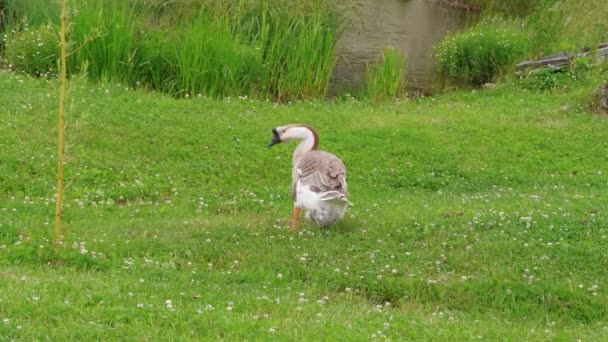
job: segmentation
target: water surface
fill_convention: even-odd
[[[407,59],[407,70],[405,74],[409,90],[420,90],[425,92],[429,90],[432,77],[432,63],[431,54],[433,45],[439,42],[450,31],[456,31],[466,26],[468,22],[468,12],[461,9],[444,6],[429,0],[356,0],[358,17],[340,38],[337,45],[338,59],[332,80],[331,93],[336,94],[342,89],[352,89],[363,82],[365,74],[365,65],[379,58],[383,49],[388,46],[399,48]]]

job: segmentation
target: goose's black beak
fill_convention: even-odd
[[[276,128],[273,128],[272,133],[273,133],[273,137],[269,144],[268,143],[268,147],[271,147],[281,142],[281,140],[277,131]]]

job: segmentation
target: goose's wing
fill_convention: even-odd
[[[297,179],[304,185],[308,185],[311,191],[325,193],[329,194],[333,193],[335,197],[342,197],[347,194],[346,173],[345,166],[341,160],[335,156],[327,152],[321,151],[311,151],[306,153],[298,160],[296,165]]]

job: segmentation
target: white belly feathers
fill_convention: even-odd
[[[325,192],[318,192],[312,191],[309,185],[303,185],[301,181],[297,181],[296,186],[296,198],[295,207],[303,209],[306,211],[306,218],[321,226],[325,226],[333,224],[342,218],[349,203],[345,196],[335,191]]]

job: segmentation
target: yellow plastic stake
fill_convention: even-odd
[[[67,67],[66,38],[66,27],[67,7],[66,0],[60,0],[61,13],[60,24],[60,49],[61,53],[60,60],[60,90],[59,101],[58,124],[58,154],[57,183],[57,192],[55,216],[55,232],[56,242],[60,243],[62,238],[61,223],[62,209],[63,187],[64,152],[64,120],[66,89]]]

